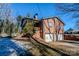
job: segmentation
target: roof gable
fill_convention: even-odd
[[[56,18],[58,20],[65,25],[64,22],[57,17],[51,17],[49,18],[43,18],[42,20],[54,19]]]

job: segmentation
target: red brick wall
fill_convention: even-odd
[[[37,34],[37,37],[42,37],[43,38],[43,35],[45,35],[45,33],[52,33],[52,34],[55,34],[56,33],[56,29],[60,25],[62,26],[62,30],[57,31],[60,33],[64,33],[64,24],[57,19],[52,19],[52,18],[51,19],[45,19],[45,20],[42,20],[42,23],[40,23],[41,26],[40,27],[38,27],[38,32],[36,33]],[[49,27],[48,22],[51,22],[52,23],[52,27]],[[43,24],[42,23],[43,23]],[[41,24],[42,24],[42,25]]]
[[[44,33],[49,33],[49,29],[50,31],[50,33],[56,33],[56,31],[58,31],[58,33],[64,33],[64,24],[57,19],[49,19],[48,20],[47,20],[43,20],[44,28],[43,26],[44,30]],[[48,25],[48,21],[49,20],[53,25],[54,26],[50,27]],[[57,30],[57,28],[58,26],[59,28],[59,24],[62,28],[63,29]]]

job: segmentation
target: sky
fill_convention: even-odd
[[[63,14],[63,15],[58,13],[60,12],[56,7],[57,4],[56,3],[52,4],[54,3],[14,3],[10,5],[12,6],[11,7],[13,12],[12,11],[13,16],[18,16],[19,15],[26,16],[29,12],[32,17],[34,17],[32,16],[36,13],[38,13],[38,17],[39,19],[43,18],[54,17],[56,16],[60,18],[59,19],[63,21],[65,23],[64,28],[65,31],[70,28],[74,28],[75,24],[74,26],[75,21],[70,17],[72,15],[68,14]]]

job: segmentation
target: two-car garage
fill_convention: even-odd
[[[46,42],[50,42],[55,41],[63,40],[64,36],[63,38],[63,34],[57,34],[59,35],[55,34],[51,34],[47,33],[49,34],[45,34],[44,38]]]

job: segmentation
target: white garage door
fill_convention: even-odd
[[[53,35],[51,34],[45,34],[45,41],[47,42],[51,42],[53,39]]]
[[[62,34],[58,34],[58,40],[63,40],[63,35]]]

